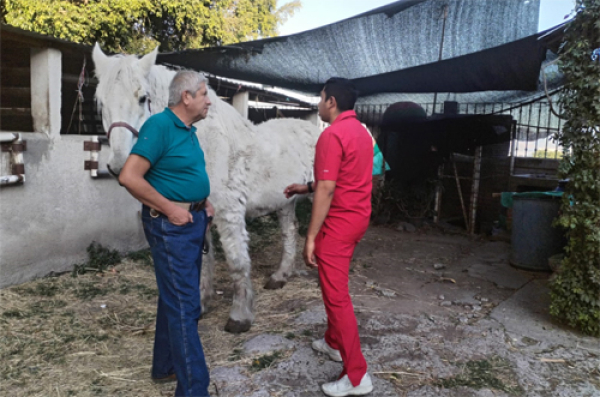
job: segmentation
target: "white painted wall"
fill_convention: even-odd
[[[137,250],[146,246],[139,214],[141,205],[134,199],[113,179],[92,179],[89,172],[83,169],[84,160],[89,159],[89,152],[83,152],[83,142],[90,136],[60,136],[60,75],[56,79],[56,72],[60,70],[60,52],[52,49],[32,51],[32,110],[36,133],[21,133],[22,138],[27,141],[27,149],[24,154],[26,182],[22,185],[1,187],[0,192],[0,288],[10,285],[20,283],[55,272],[70,270],[75,264],[84,262],[87,258],[86,249],[93,240],[106,247],[123,252]],[[0,153],[0,175],[10,174],[9,153]],[[105,169],[107,150],[100,151],[100,168]]]

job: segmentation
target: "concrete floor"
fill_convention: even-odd
[[[431,396],[458,397],[478,396],[585,397],[600,396],[600,341],[577,333],[558,324],[549,315],[548,274],[517,270],[508,264],[510,244],[447,234],[434,230],[407,233],[381,227],[371,228],[355,252],[350,283],[363,349],[375,386],[372,396],[396,396],[419,397]],[[214,396],[266,397],[271,396],[298,397],[321,396],[320,384],[336,379],[343,366],[310,349],[310,340],[322,337],[327,319],[321,302],[314,302],[290,319],[301,338],[288,339],[278,334],[265,333],[245,342],[243,355],[260,357],[278,350],[285,357],[270,367],[254,373],[240,367],[211,367]],[[314,280],[314,288],[318,288],[315,271],[303,276]]]

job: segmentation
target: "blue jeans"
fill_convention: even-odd
[[[152,369],[151,376],[155,378],[162,378],[175,373],[177,377],[176,397],[207,397],[210,379],[201,342],[198,332],[198,321],[201,315],[200,296],[200,279],[202,260],[202,251],[207,223],[206,211],[192,212],[194,222],[181,226],[172,225],[165,216],[151,217],[147,206],[143,206],[142,219],[145,234],[151,249],[159,293]]]

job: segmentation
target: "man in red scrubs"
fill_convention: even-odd
[[[367,230],[371,211],[373,152],[372,138],[366,129],[360,124],[353,109],[357,98],[357,92],[350,80],[339,78],[330,78],[320,93],[321,99],[317,109],[322,120],[331,124],[321,135],[317,143],[314,169],[315,181],[304,185],[294,183],[285,189],[284,194],[289,198],[296,194],[314,193],[312,213],[303,254],[308,267],[318,268],[324,303],[328,319],[328,326],[324,339],[313,341],[313,349],[328,354],[334,361],[343,361],[344,367],[339,380],[321,385],[325,395],[337,397],[369,394],[374,389],[361,349],[356,318],[349,293],[349,266],[355,247]]]

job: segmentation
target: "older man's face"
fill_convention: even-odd
[[[205,83],[201,83],[194,98],[190,92],[186,93],[190,96],[190,100],[188,108],[190,112],[193,116],[194,121],[198,121],[207,118],[208,110],[211,104],[208,94],[208,89]]]

